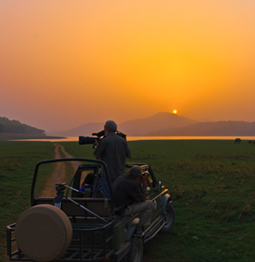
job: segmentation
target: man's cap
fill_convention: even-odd
[[[139,176],[142,175],[142,172],[140,167],[136,165],[134,166],[129,170],[127,174],[128,174],[129,177]]]
[[[118,131],[117,130],[117,125],[114,121],[110,120],[108,120],[107,122],[106,120],[105,126],[109,128],[114,132]]]

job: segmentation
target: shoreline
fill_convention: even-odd
[[[235,141],[237,137],[241,139],[241,141],[248,141],[250,140],[253,144],[255,140],[255,136],[159,136],[161,137],[155,136],[128,136],[127,139],[128,143],[130,141],[165,141],[170,140],[174,141],[189,140],[199,141],[208,140],[212,141],[221,140]],[[49,142],[77,142],[79,141],[77,136],[75,137],[68,137],[40,136],[14,137],[14,136],[7,138],[9,139],[2,140],[0,134],[0,141],[22,141]]]
[[[26,134],[8,133],[0,133],[0,141],[7,141],[19,139],[40,139],[44,140],[51,139],[64,139],[67,137],[55,136],[40,135]]]

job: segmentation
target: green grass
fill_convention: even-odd
[[[129,142],[133,157],[128,162],[143,162],[151,165],[157,178],[168,187],[173,200],[173,205],[176,212],[176,221],[173,231],[167,234],[160,234],[144,245],[145,261],[183,261],[187,262],[212,261],[254,261],[255,253],[253,246],[254,242],[255,222],[255,193],[254,189],[255,179],[255,145],[248,145],[246,140],[240,144],[236,144],[232,141],[177,141],[149,141]],[[90,145],[80,146],[76,143],[65,144],[66,150],[75,156],[91,157],[93,150]]]
[[[144,150],[149,156],[145,161],[150,162],[157,171],[157,175],[169,189],[173,198],[173,202],[176,212],[176,223],[173,231],[165,236],[159,235],[145,246],[145,256],[152,261],[166,261],[166,256],[168,261],[250,261],[254,260],[255,253],[252,247],[253,243],[255,227],[254,222],[255,214],[254,210],[255,202],[255,195],[253,187],[255,178],[255,148],[245,143],[236,146],[232,141],[170,141],[160,145],[157,151],[151,151],[144,142]]]
[[[158,180],[168,187],[173,200],[173,205],[176,212],[176,222],[172,231],[166,234],[159,234],[153,239],[144,245],[144,251],[145,261],[183,261],[188,262],[211,261],[254,261],[255,255],[254,246],[255,218],[255,194],[254,190],[255,174],[255,146],[243,141],[238,145],[231,141],[140,141],[128,142],[132,152],[132,158],[127,162],[143,162],[151,165]],[[0,142],[0,178],[1,232],[0,236],[1,250],[1,258],[5,258],[5,226],[16,221],[19,214],[29,206],[31,180],[35,164],[40,160],[53,158],[54,148],[53,143],[21,142]],[[94,158],[92,145],[85,145],[81,146],[74,142],[63,142],[62,144],[67,152],[76,157]]]
[[[1,227],[0,232],[0,261],[6,261],[6,226],[16,221],[18,217],[24,210],[30,206],[30,195],[32,179],[36,163],[43,160],[54,158],[54,147],[52,143],[42,142],[0,142],[0,211],[1,209],[0,218],[0,223]]]

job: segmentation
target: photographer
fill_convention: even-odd
[[[127,144],[126,140],[115,133],[117,130],[117,126],[115,122],[111,120],[107,120],[104,127],[104,132],[105,136],[100,142],[100,143],[96,140],[93,144],[97,147],[94,151],[95,159],[100,159],[105,162],[107,166],[109,171],[110,180],[113,184],[117,177],[124,175],[125,169],[125,158],[131,158],[131,151]],[[104,173],[104,170],[102,170],[102,181],[103,193],[105,198],[110,198],[110,192],[107,180]]]
[[[113,185],[113,198],[115,206],[115,213],[120,216],[124,215],[128,215],[136,213],[141,213],[140,220],[137,227],[136,231],[137,235],[141,235],[143,226],[149,225],[151,221],[151,216],[153,209],[153,202],[150,200],[146,200],[147,193],[146,191],[147,187],[152,187],[152,186],[148,178],[147,172],[142,175],[141,168],[138,166],[133,166],[127,174],[121,177],[117,178]]]

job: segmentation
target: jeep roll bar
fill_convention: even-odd
[[[104,161],[91,159],[85,158],[60,158],[62,159],[57,159],[47,160],[41,161],[36,164],[33,177],[31,189],[31,206],[34,206],[35,202],[34,193],[37,176],[39,168],[41,165],[49,163],[62,162],[75,161],[84,162],[88,162],[97,164],[101,165],[104,169],[106,173],[106,176],[110,191],[110,197],[112,197],[112,185],[109,176],[109,172],[106,164]],[[111,201],[112,203],[114,202],[112,201]]]

